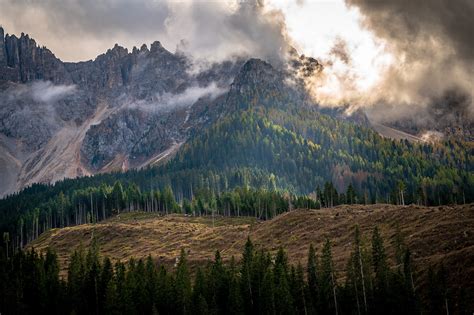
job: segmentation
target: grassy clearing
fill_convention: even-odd
[[[154,213],[126,213],[98,224],[91,224],[51,230],[29,245],[43,251],[49,246],[57,251],[64,272],[71,252],[81,246],[88,247],[93,235],[97,238],[102,254],[110,257],[114,260],[127,260],[132,257],[143,258],[151,255],[157,262],[173,267],[182,247],[187,251],[191,267],[204,264],[212,259],[216,250],[220,250],[225,261],[233,256],[239,260],[246,239],[249,235],[255,244],[270,251],[276,251],[281,245],[285,248],[292,263],[306,263],[307,252],[311,242],[319,251],[326,238],[331,239],[337,276],[342,280],[344,276],[346,263],[352,249],[353,231],[355,224],[359,225],[365,239],[366,244],[370,245],[371,232],[376,225],[380,228],[390,260],[394,257],[393,245],[398,224],[412,253],[416,265],[425,270],[428,265],[443,263],[451,269],[449,281],[474,284],[474,205],[434,207],[430,208],[415,206],[400,207],[391,205],[347,206],[316,210],[297,210],[283,214],[271,220],[262,222],[248,217],[233,218],[223,217],[211,217],[192,217],[181,215],[160,216]]]

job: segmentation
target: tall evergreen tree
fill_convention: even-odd
[[[327,239],[323,247],[321,257],[321,264],[320,279],[319,281],[321,289],[321,295],[322,307],[319,313],[328,314],[338,314],[337,291],[337,287],[336,278],[334,274],[334,270],[332,256],[331,245],[329,239]]]
[[[175,284],[176,304],[177,308],[176,311],[181,314],[185,314],[190,311],[190,305],[192,289],[191,285],[190,276],[187,263],[187,257],[184,249],[182,249],[178,262],[177,266]]]
[[[374,293],[375,299],[374,304],[374,311],[377,313],[383,312],[383,311],[387,304],[388,279],[388,273],[389,273],[385,250],[382,239],[380,235],[378,227],[375,227],[373,232],[372,239],[372,259],[373,269],[375,277],[375,284]]]
[[[318,265],[318,259],[316,255],[316,252],[312,244],[310,244],[308,255],[307,270],[308,287],[310,304],[309,308],[314,312],[316,312],[316,309],[320,307],[318,305],[319,299],[318,275],[317,271]]]

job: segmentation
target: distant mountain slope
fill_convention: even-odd
[[[423,139],[407,133],[402,131],[397,130],[393,128],[386,126],[382,124],[374,123],[372,123],[372,128],[376,131],[381,135],[387,138],[399,140],[403,140],[406,139],[412,142],[420,142],[424,141]]]
[[[187,180],[194,186],[199,186],[199,176],[212,178],[209,173],[217,174],[231,187],[235,185],[265,186],[269,189],[288,189],[297,193],[311,193],[328,181],[333,182],[339,191],[344,191],[350,183],[369,200],[388,202],[398,183],[404,182],[408,202],[417,202],[421,188],[426,198],[433,200],[453,195],[452,187],[456,186],[469,198],[474,197],[472,171],[474,166],[470,149],[461,142],[448,144],[411,143],[407,141],[394,141],[382,137],[365,125],[354,124],[350,121],[337,119],[323,114],[311,104],[300,102],[299,90],[286,87],[284,80],[271,65],[260,60],[250,60],[245,64],[233,83],[223,107],[231,112],[223,116],[208,128],[193,136],[167,167],[166,178],[172,178],[176,172],[187,171]],[[239,171],[245,176],[241,182],[231,181]],[[446,180],[452,182],[442,188],[436,184]],[[224,189],[219,183],[211,183],[217,190]],[[173,186],[178,191],[182,191],[178,184]],[[189,197],[189,192],[185,190],[184,195]]]

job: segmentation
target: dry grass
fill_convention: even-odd
[[[425,272],[428,265],[445,264],[450,271],[449,279],[451,284],[467,286],[469,292],[473,292],[474,280],[474,205],[432,207],[380,205],[365,206],[341,206],[330,209],[312,210],[298,210],[283,214],[271,220],[263,222],[250,218],[228,218],[218,217],[213,221],[211,217],[190,217],[178,215],[161,216],[148,213],[127,213],[100,223],[51,230],[29,245],[43,251],[49,246],[57,250],[64,273],[70,253],[81,245],[87,248],[93,235],[98,239],[101,253],[115,260],[127,260],[132,257],[141,258],[151,255],[157,261],[169,266],[173,265],[182,247],[189,252],[188,257],[192,267],[203,264],[212,259],[216,250],[220,250],[226,261],[232,257],[239,258],[248,235],[257,246],[274,252],[282,245],[287,251],[291,263],[305,263],[309,245],[314,244],[319,250],[327,237],[333,243],[333,252],[337,274],[341,279],[344,275],[346,262],[352,249],[353,231],[355,224],[359,225],[368,246],[373,228],[377,225],[384,237],[389,256],[393,260],[393,246],[397,223],[399,225],[406,242],[412,251],[415,264],[421,272]]]

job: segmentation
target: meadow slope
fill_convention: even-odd
[[[125,261],[132,257],[141,258],[150,255],[160,263],[172,268],[182,247],[187,251],[191,269],[212,259],[216,250],[220,250],[225,261],[234,256],[239,259],[248,235],[257,246],[275,252],[281,245],[285,248],[292,263],[300,262],[305,265],[309,244],[314,244],[319,251],[327,237],[332,241],[335,266],[338,278],[343,281],[346,263],[352,249],[354,225],[358,224],[364,236],[365,243],[370,249],[370,239],[373,228],[377,225],[381,231],[389,257],[394,265],[394,243],[398,224],[407,245],[412,251],[416,273],[415,282],[417,286],[423,286],[428,267],[443,264],[447,267],[449,273],[448,280],[453,288],[466,287],[470,300],[474,300],[474,250],[474,205],[429,207],[412,206],[399,206],[380,204],[367,206],[357,205],[347,205],[318,210],[294,210],[267,221],[260,221],[247,217],[233,218],[215,217],[190,217],[178,215],[160,216],[154,213],[127,213],[97,224],[90,224],[50,230],[28,246],[43,251],[49,246],[55,249],[59,256],[63,276],[71,252],[81,246],[88,247],[93,234],[98,241],[102,255],[106,255],[115,260]]]

